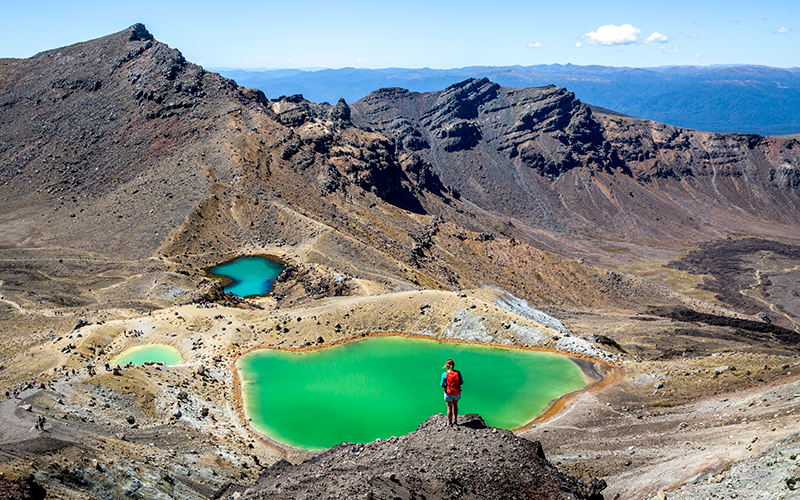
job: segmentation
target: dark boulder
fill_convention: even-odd
[[[20,478],[15,480],[11,480],[0,477],[0,500],[43,500],[46,496],[46,491],[43,486],[36,482],[36,478],[32,474],[24,478]]]

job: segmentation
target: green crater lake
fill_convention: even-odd
[[[254,351],[241,357],[238,364],[241,375],[245,411],[256,429],[278,442],[301,449],[314,450],[329,448],[341,442],[364,442],[405,434],[414,430],[432,414],[447,412],[442,390],[439,384],[445,361],[452,357],[464,379],[462,398],[459,404],[459,414],[479,413],[488,425],[508,429],[521,427],[536,417],[556,398],[585,387],[587,382],[580,368],[566,356],[545,352],[489,347],[404,337],[376,337],[322,349],[297,353],[271,349]]]
[[[167,345],[155,344],[136,347],[127,350],[122,353],[110,361],[110,365],[114,366],[119,365],[125,365],[129,363],[136,365],[142,365],[147,362],[162,362],[166,365],[176,365],[182,363],[183,359],[180,353],[176,348]]]
[[[267,294],[271,289],[274,281],[283,269],[282,265],[265,258],[256,256],[240,257],[228,262],[214,266],[207,270],[211,273],[231,278],[232,282],[224,287],[224,291],[240,297],[246,297]]]

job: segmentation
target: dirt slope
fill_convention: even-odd
[[[34,474],[55,499],[130,495],[148,498],[206,498],[226,483],[253,484],[265,468],[283,458],[297,464],[310,456],[265,440],[249,426],[239,395],[236,359],[250,348],[302,349],[379,334],[395,333],[558,350],[616,365],[616,383],[581,397],[605,411],[585,411],[580,397],[535,437],[584,483],[605,476],[611,492],[642,499],[656,493],[652,486],[698,492],[709,474],[726,484],[718,466],[731,463],[742,477],[793,437],[769,434],[706,468],[695,449],[674,441],[675,427],[702,408],[717,408],[696,418],[697,425],[710,426],[731,410],[724,402],[747,390],[754,405],[779,393],[783,414],[746,410],[748,418],[791,424],[797,403],[791,395],[796,360],[798,311],[795,290],[798,214],[798,152],[796,140],[702,133],[591,110],[561,88],[511,89],[472,79],[437,93],[415,94],[396,89],[379,91],[359,103],[315,104],[293,95],[273,101],[186,61],[183,56],[137,25],[107,37],[0,63],[0,384],[11,391],[38,381],[0,404],[0,472],[13,479]],[[202,268],[240,254],[268,254],[288,264],[270,297],[241,301],[226,299]],[[172,344],[185,358],[184,364],[106,371],[101,366],[128,347],[148,343]],[[684,452],[692,454],[693,466],[671,479],[644,484],[663,466],[671,471]],[[626,464],[619,454],[638,444],[665,458]],[[733,442],[753,439],[750,427],[721,426]],[[698,448],[715,446],[721,433],[692,433]],[[54,425],[43,434],[30,431],[38,414]],[[589,465],[584,457],[614,449]],[[703,244],[683,262],[665,266]]]

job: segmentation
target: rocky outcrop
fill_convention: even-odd
[[[371,192],[388,202],[416,213],[424,213],[424,209],[413,193],[417,190],[430,188],[440,195],[443,186],[431,169],[424,168],[424,164],[397,155],[396,144],[381,134],[354,128],[351,121],[350,108],[343,99],[334,106],[312,103],[303,99],[301,95],[287,97],[283,96],[269,104],[279,123],[291,129],[282,147],[280,157],[298,171],[308,171],[320,191],[326,193],[342,192],[349,184]]]
[[[0,500],[41,500],[45,498],[47,494],[45,488],[36,482],[35,478],[32,474],[27,477],[14,480],[9,480],[4,478],[0,478]]]
[[[480,416],[471,414],[460,417],[460,425],[446,428],[443,415],[435,415],[419,426],[418,430],[404,436],[375,441],[365,444],[343,443],[297,466],[282,460],[265,471],[253,486],[226,485],[213,498],[219,500],[233,499],[348,498],[380,499],[385,498],[420,499],[426,498],[449,499],[499,499],[529,498],[546,499],[601,500],[606,481],[595,479],[588,485],[557,470],[546,458],[540,443],[520,438],[510,431],[487,427]]]
[[[686,231],[677,228],[716,211],[719,219],[740,227],[756,225],[759,218],[796,222],[800,201],[800,155],[797,141],[762,137],[750,134],[710,134],[642,120],[587,106],[565,89],[551,86],[518,89],[500,86],[484,79],[469,79],[441,91],[421,94],[395,88],[376,91],[351,106],[354,125],[378,131],[393,139],[399,154],[414,159],[414,165],[428,165],[446,187],[473,204],[561,232],[578,231],[617,237],[681,239],[703,231],[699,226]],[[638,221],[632,225],[622,222],[626,218]]]
[[[398,89],[385,89],[375,92],[354,105],[358,111],[357,123],[363,126],[376,127],[391,137],[406,150],[415,151],[434,149],[428,154],[436,156],[436,150],[451,153],[472,150],[483,142],[487,143],[482,155],[499,153],[508,160],[516,160],[543,175],[556,176],[569,169],[585,164],[591,164],[601,169],[613,168],[618,162],[614,154],[609,154],[598,123],[592,119],[590,108],[576,99],[574,95],[562,89],[551,86],[527,89],[504,88],[484,78],[465,80],[442,91],[423,95]]]

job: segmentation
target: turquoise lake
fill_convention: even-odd
[[[125,351],[110,361],[110,365],[125,365],[129,363],[136,365],[141,365],[147,362],[163,362],[167,366],[179,364],[183,362],[182,356],[176,348],[167,345],[157,344],[134,347]]]
[[[224,291],[240,297],[246,297],[268,294],[274,281],[284,268],[282,265],[265,258],[256,256],[248,256],[240,257],[228,262],[214,266],[207,270],[211,273],[231,278],[232,282],[224,287]]]
[[[376,337],[322,349],[297,353],[280,350],[259,350],[244,355],[239,361],[245,410],[255,428],[274,440],[293,447],[312,450],[325,449],[341,442],[368,442],[378,438],[403,435],[414,430],[432,414],[446,412],[446,407],[439,383],[445,361],[452,357],[464,378],[462,398],[459,404],[459,414],[479,413],[490,426],[512,429],[525,425],[546,409],[550,402],[565,394],[584,388],[587,382],[580,368],[566,356],[545,352],[489,347],[404,337]]]

